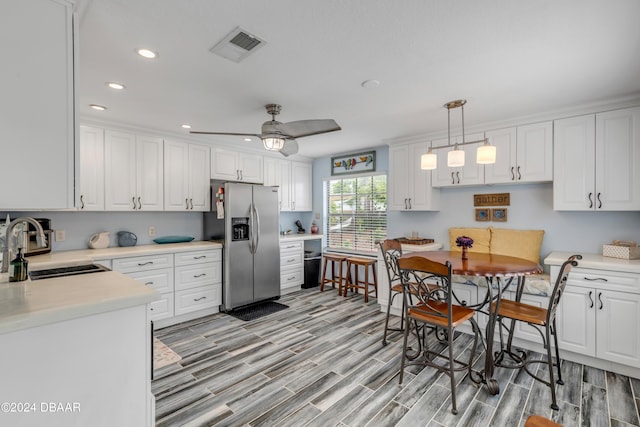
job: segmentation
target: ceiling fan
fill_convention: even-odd
[[[303,120],[284,123],[275,120],[275,116],[279,114],[281,110],[281,106],[277,104],[267,104],[265,107],[268,114],[272,115],[272,120],[264,122],[262,125],[261,134],[247,133],[218,132],[196,131],[192,131],[189,133],[196,134],[231,135],[259,137],[262,141],[265,148],[270,151],[278,151],[286,157],[298,152],[298,142],[294,139],[298,138],[341,130],[341,127],[332,119]]]

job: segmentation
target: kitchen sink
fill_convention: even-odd
[[[60,267],[31,271],[29,274],[31,280],[36,280],[68,276],[84,274],[97,273],[111,270],[101,265],[93,264],[86,264],[84,265],[79,265]]]

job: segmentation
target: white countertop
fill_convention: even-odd
[[[161,297],[156,291],[121,273],[109,271],[104,272],[38,280],[13,283],[8,281],[8,273],[0,274],[0,334],[110,311],[146,304]],[[64,265],[75,265],[92,262],[96,260],[147,255],[156,253],[177,252],[222,248],[221,244],[212,242],[199,241],[184,243],[143,245],[139,246],[52,252],[48,254],[28,257],[30,270],[36,270]]]
[[[299,240],[310,240],[321,239],[323,238],[323,234],[316,234],[306,233],[302,234],[292,233],[293,234],[283,235],[280,236],[280,241]]]
[[[640,259],[632,260],[618,259],[620,258],[605,257],[600,254],[573,252],[552,252],[544,259],[544,264],[549,265],[560,265],[572,255],[579,254],[583,256],[582,260],[578,260],[578,267],[585,268],[607,270],[613,270],[623,272],[636,273],[640,273]]]

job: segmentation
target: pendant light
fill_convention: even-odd
[[[450,112],[452,108],[456,108],[461,107],[462,115],[462,144],[464,145],[465,141],[464,132],[464,105],[466,104],[466,100],[463,99],[461,100],[452,101],[444,105],[448,111],[448,145],[451,146],[450,125]],[[453,151],[448,151],[447,162],[447,167],[460,167],[464,166],[465,162],[465,151],[458,149],[458,144],[456,143]]]
[[[485,139],[485,141],[483,145],[477,148],[477,157],[476,162],[479,164],[495,164],[496,160],[496,147],[489,145],[488,140]]]
[[[432,147],[430,146],[428,151],[427,153],[422,155],[421,158],[421,169],[424,170],[433,170],[437,168],[437,155],[432,151]]]

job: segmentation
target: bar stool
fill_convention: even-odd
[[[347,260],[347,280],[345,286],[344,296],[346,297],[348,289],[353,289],[363,289],[365,302],[368,302],[369,292],[369,286],[373,285],[376,297],[377,299],[377,287],[376,266],[377,262],[376,259],[353,257],[349,257]],[[364,281],[359,280],[359,267],[364,266]],[[369,281],[369,267],[371,267],[373,278],[373,282]],[[355,268],[355,272],[352,276],[351,269],[353,265]]]
[[[527,418],[524,427],[562,427],[562,425],[555,422],[547,418],[537,415],[532,415]]]
[[[343,264],[347,259],[347,257],[343,255],[330,253],[323,253],[324,266],[320,286],[320,292],[324,291],[324,283],[330,283],[335,290],[335,284],[338,284],[338,295],[342,294],[343,276]],[[329,279],[326,278],[327,266],[331,263],[331,278]],[[336,267],[336,262],[338,265],[338,277],[335,273]]]

